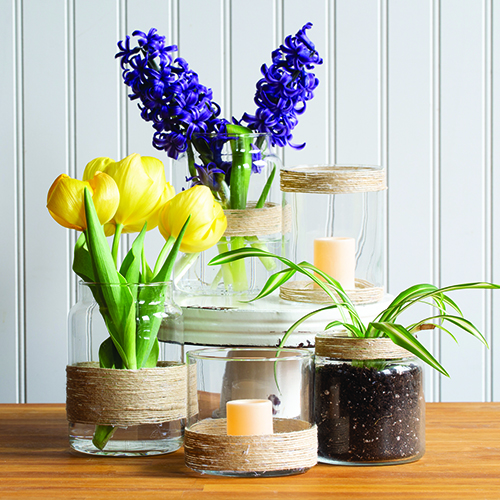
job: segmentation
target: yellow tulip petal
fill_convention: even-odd
[[[180,193],[170,200],[160,213],[159,230],[166,240],[169,236],[177,237],[187,218],[191,215],[190,221],[181,244],[180,251],[187,253],[201,252],[216,244],[223,234],[227,226],[227,221],[222,209],[214,199],[209,187],[198,185]]]
[[[88,181],[94,177],[97,172],[106,172],[106,168],[111,164],[116,162],[110,158],[106,157],[100,157],[93,160],[86,165],[83,175],[83,180]]]

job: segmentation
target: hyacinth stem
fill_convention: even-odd
[[[243,259],[230,263],[233,281],[233,290],[238,292],[248,290],[248,283],[245,263]],[[233,251],[245,247],[245,239],[242,237],[233,237],[231,240],[231,250]]]
[[[260,241],[257,236],[248,236],[250,237],[245,237],[245,241],[250,244],[252,248],[256,248],[264,251],[268,251],[266,243]],[[259,259],[265,267],[267,271],[272,271],[277,267],[275,259],[267,257],[259,257]]]
[[[233,283],[231,264],[222,264],[221,266],[223,281],[226,289],[228,289]],[[219,253],[223,253],[229,251],[229,247],[227,242],[227,238],[222,237],[218,244]],[[212,288],[216,288],[217,284],[215,281],[218,280],[219,272],[216,277],[216,279],[212,284]]]
[[[185,254],[175,263],[174,270],[174,283],[177,284],[182,278],[196,262],[201,252],[196,252],[192,253]]]

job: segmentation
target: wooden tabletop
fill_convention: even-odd
[[[335,500],[380,499],[417,500],[433,499],[500,499],[500,403],[433,403],[427,405],[427,452],[419,462],[401,465],[357,467],[318,465],[302,475],[273,478],[229,478],[208,476],[195,473],[184,466],[182,450],[169,455],[153,457],[123,458],[94,457],[73,453],[69,451],[64,405],[0,405],[0,498],[101,499],[202,498],[225,499],[267,499],[271,498],[302,499],[330,498]]]

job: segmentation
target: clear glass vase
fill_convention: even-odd
[[[185,437],[184,452],[186,465],[197,472],[216,475],[243,477],[270,477],[304,473],[317,463],[317,436],[313,410],[313,357],[311,352],[305,349],[256,348],[209,348],[188,352],[189,380],[188,389],[190,401],[195,402],[195,411],[191,412]]]
[[[80,282],[78,301],[69,312],[69,360],[67,368],[67,416],[69,424],[69,443],[73,450],[93,455],[114,456],[134,456],[164,454],[175,451],[182,446],[186,414],[187,381],[186,366],[183,362],[184,356],[182,312],[173,300],[172,283],[109,285]],[[158,335],[158,360],[155,367],[156,351],[146,363],[147,368],[137,369],[120,369],[120,359],[116,363],[116,368],[101,368],[100,363],[100,347],[110,343],[110,332],[115,326],[105,324],[102,312],[104,306],[99,306],[94,297],[104,287],[127,287],[137,297],[128,313],[135,314],[136,335],[151,336]]]
[[[318,460],[323,463],[346,465],[388,465],[415,461],[421,458],[425,451],[425,406],[422,362],[387,338],[353,338],[342,335],[316,335],[315,418],[318,429]]]
[[[228,226],[218,245],[199,254],[185,254],[179,260],[174,271],[174,279],[177,290],[192,295],[239,295],[260,290],[270,275],[278,270],[278,261],[270,259],[251,258],[220,266],[208,266],[208,262],[219,253],[243,247],[255,247],[283,256],[289,237],[290,208],[279,187],[281,162],[270,146],[269,135],[254,133],[235,136],[220,134],[194,135],[192,142],[192,148],[174,163],[172,177],[176,192],[191,186],[191,181],[186,182],[189,177],[201,173],[201,167],[220,170],[218,174],[199,176],[202,182],[211,186],[216,192],[228,220]],[[242,187],[238,192],[233,188],[236,170],[244,164],[251,173],[247,187]],[[223,188],[222,179],[227,187]]]

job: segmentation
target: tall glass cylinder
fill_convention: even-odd
[[[267,250],[282,256],[290,234],[290,209],[279,187],[280,160],[270,146],[269,135],[256,133],[235,135],[224,134],[194,135],[190,149],[173,164],[172,179],[177,192],[196,183],[208,185],[221,203],[228,221],[227,229],[217,246],[199,254],[184,254],[174,269],[174,279],[177,289],[190,295],[221,295],[244,294],[260,290],[270,275],[278,270],[276,260],[253,258],[213,267],[208,266],[208,262],[219,253],[244,247],[253,247]]]
[[[67,368],[67,416],[69,424],[69,438],[71,449],[92,455],[117,456],[153,455],[176,451],[182,444],[186,415],[187,383],[186,366],[183,362],[184,354],[184,340],[181,310],[173,300],[171,282],[142,284],[130,283],[118,285],[86,283],[80,282],[78,301],[69,312],[69,360]],[[146,339],[151,338],[151,351],[137,369],[126,369],[111,337],[124,334],[109,319],[105,312],[106,322],[102,313],[106,307],[101,299],[99,306],[94,296],[102,292],[103,287],[127,289],[136,299],[120,312],[135,315],[135,341],[139,335]],[[138,361],[141,355],[137,352]]]
[[[292,235],[287,256],[295,262],[308,261],[338,281],[355,304],[379,302],[384,296],[385,248],[385,225],[384,221],[386,180],[384,168],[374,166],[360,166],[334,165],[330,166],[302,166],[281,170],[281,189],[288,193],[292,210]],[[328,295],[301,275],[296,275],[294,280],[282,286],[280,295],[287,300],[319,303],[330,301]]]

